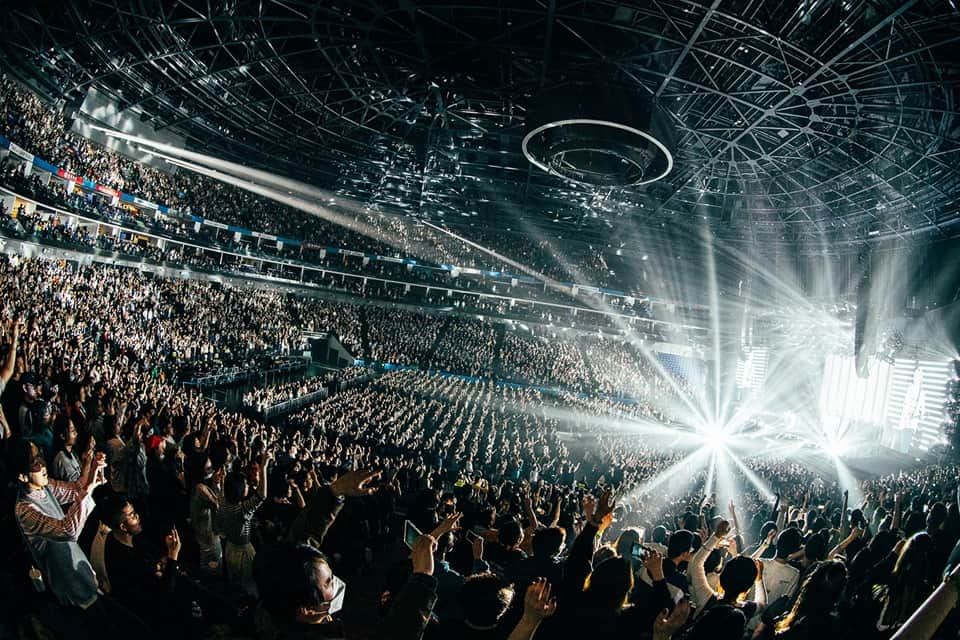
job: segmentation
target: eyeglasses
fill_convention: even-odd
[[[30,461],[30,472],[38,472],[45,468],[46,464],[45,459],[41,456],[33,456]]]

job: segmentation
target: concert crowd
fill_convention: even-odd
[[[645,371],[614,354],[609,371],[598,375],[596,356],[613,348],[531,335],[515,342],[525,358],[501,364],[529,384],[558,383],[566,392],[410,369],[377,374],[270,424],[217,404],[176,378],[183,363],[298,351],[303,345],[301,318],[313,317],[312,330],[328,330],[421,360],[432,346],[478,345],[473,354],[490,353],[498,333],[474,322],[430,319],[334,304],[331,312],[312,311],[328,303],[192,280],[166,280],[126,268],[7,256],[0,265],[5,499],[1,535],[13,553],[3,561],[7,623],[45,637],[162,636],[276,638],[570,638],[592,634],[648,638],[955,638],[957,541],[960,537],[956,465],[928,466],[842,485],[827,473],[792,460],[748,456],[729,469],[725,487],[695,441],[687,453],[668,441],[615,426],[635,417],[671,421],[670,405],[679,387],[662,380],[632,390],[647,396],[628,401],[588,392],[592,375],[612,391]],[[494,358],[462,357],[465,371],[497,365]]]

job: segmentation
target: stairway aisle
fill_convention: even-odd
[[[369,338],[368,323],[366,311],[366,306],[360,306],[359,312],[361,323],[361,343],[363,354],[362,358],[368,362],[372,359],[372,353]]]
[[[577,348],[586,365],[586,370],[589,377],[589,381],[592,389],[597,389],[599,386],[596,377],[594,373],[592,364],[589,359],[583,345],[578,338],[575,342]]]
[[[422,369],[429,369],[441,341],[448,330],[452,322],[452,317],[448,316],[444,318],[443,324],[438,332],[433,343],[425,355],[422,362],[420,364]]]
[[[501,357],[502,351],[505,341],[505,336],[506,330],[503,323],[498,322],[493,324],[496,333],[494,351],[494,356],[492,370],[496,378],[501,378]]]

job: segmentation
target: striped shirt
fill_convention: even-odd
[[[217,512],[218,529],[231,544],[238,545],[249,544],[253,518],[256,511],[264,501],[263,497],[255,493],[237,504],[224,503]]]

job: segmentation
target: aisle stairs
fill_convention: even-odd
[[[505,341],[505,337],[506,329],[503,323],[494,323],[495,334],[494,360],[493,361],[492,369],[496,377],[501,377],[501,356]]]
[[[444,318],[443,324],[438,332],[434,341],[430,348],[424,356],[420,364],[422,369],[428,368],[433,360],[440,343],[445,334],[448,330],[452,322],[452,317],[448,316]]]
[[[594,374],[593,364],[589,360],[586,352],[580,340],[579,339],[574,341],[577,348],[586,365],[586,369],[591,389],[597,389],[599,385],[598,386],[597,380]]]
[[[365,306],[360,306],[361,334],[362,358],[368,361],[372,358],[372,354],[369,337],[368,322]]]

